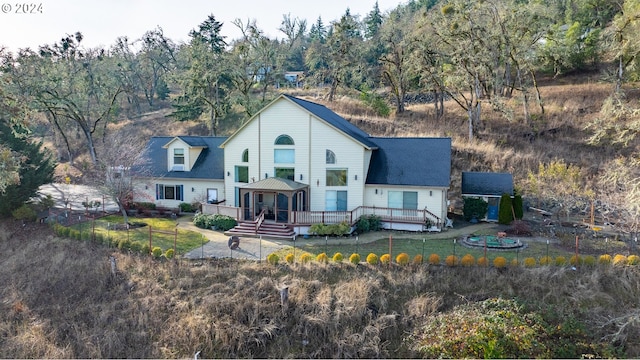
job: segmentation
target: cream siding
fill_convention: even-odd
[[[203,148],[201,147],[193,147],[188,149],[188,157],[189,161],[188,162],[186,158],[184,163],[188,165],[188,169],[185,170],[190,171],[193,167],[201,152]]]
[[[363,191],[366,174],[363,159],[367,157],[363,146],[291,102],[283,98],[273,103],[252,119],[251,123],[247,124],[225,144],[225,175],[228,170],[233,178],[234,166],[240,165],[242,151],[248,147],[250,156],[249,179],[255,178],[255,182],[264,179],[266,174],[270,177],[274,176],[276,167],[295,169],[295,181],[310,185],[310,210],[315,211],[325,210],[325,194],[327,190],[346,190],[348,195],[347,204],[349,210],[364,204]],[[346,187],[326,187],[326,169],[347,169],[348,181]],[[276,149],[295,149],[295,163],[290,164],[274,163],[274,150]],[[273,145],[279,135],[289,135],[296,145],[292,146]],[[243,185],[236,183],[227,177],[225,182],[231,196],[235,197],[234,187]],[[333,151],[336,156],[336,164],[326,164],[326,149]],[[232,204],[236,203],[234,198]]]
[[[388,206],[388,191],[414,191],[418,193],[418,204],[417,209],[422,210],[426,209],[439,217],[443,221],[447,214],[446,210],[447,194],[447,190],[443,188],[437,188],[400,186],[378,185],[366,185],[365,196],[366,201],[365,206],[387,208]]]
[[[158,206],[172,208],[176,208],[182,203],[206,202],[207,198],[207,189],[217,189],[218,195],[218,201],[225,199],[225,191],[224,182],[220,180],[205,180],[189,179],[167,178],[154,179],[138,180],[134,187],[134,201],[139,202],[153,202]],[[156,200],[156,185],[159,184],[170,186],[183,185],[183,200],[159,199]]]
[[[177,140],[170,143],[167,149],[167,153],[168,161],[167,160],[168,167],[167,171],[171,171],[174,167],[174,149],[180,149],[178,148],[184,149],[184,158],[185,156],[184,163],[185,161],[184,167],[184,171],[190,171],[191,156],[188,144],[187,144],[180,140]]]

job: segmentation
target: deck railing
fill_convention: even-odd
[[[232,217],[236,219],[240,219],[241,212],[241,208],[229,206],[220,205],[212,204],[202,204],[202,210],[203,214],[219,214],[228,216]]]
[[[291,211],[290,224],[303,225],[310,225],[320,223],[328,224],[346,222],[352,226],[361,216],[368,215],[374,215],[380,217],[382,221],[389,222],[426,224],[428,219],[431,224],[437,227],[443,226],[442,219],[427,209],[418,210],[361,206],[349,211]],[[241,220],[241,208],[209,204],[203,204],[203,214],[218,214],[227,215]],[[264,215],[258,218],[260,222],[264,219]]]

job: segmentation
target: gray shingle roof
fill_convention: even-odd
[[[513,196],[513,181],[512,174],[508,173],[473,172],[462,172],[462,178],[461,191],[462,195],[485,195],[500,196],[505,193]]]
[[[368,134],[362,130],[334,112],[322,105],[308,101],[285,94],[283,96],[291,100],[313,114],[354,139],[370,148],[375,148],[376,144],[371,141],[369,134]]]
[[[380,148],[373,153],[366,182],[368,184],[450,187],[451,160],[451,138],[369,138]]]
[[[167,171],[167,149],[162,147],[176,137],[152,137],[147,144],[146,151],[147,164],[144,169],[137,169],[144,177],[163,177],[193,179],[224,179],[224,156],[223,149],[218,147],[227,137],[210,137],[180,136],[179,138],[191,146],[204,147],[202,150],[191,171]]]

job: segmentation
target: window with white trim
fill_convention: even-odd
[[[156,184],[156,200],[180,200],[180,201],[184,200],[184,189],[183,185],[174,185]]]

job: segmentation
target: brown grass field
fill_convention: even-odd
[[[493,268],[420,265],[384,267],[348,263],[269,264],[237,260],[187,261],[157,261],[145,256],[125,253],[86,241],[58,239],[46,225],[28,224],[24,227],[8,219],[0,223],[0,358],[193,358],[198,351],[201,358],[419,358],[423,357],[476,358],[519,358],[640,357],[640,266],[550,266]],[[346,97],[326,105],[375,136],[451,136],[454,142],[451,200],[459,193],[461,171],[511,171],[518,186],[541,163],[558,158],[580,167],[586,181],[619,155],[618,150],[588,146],[586,124],[597,116],[604,98],[610,93],[612,85],[598,82],[597,77],[540,81],[546,113],[542,117],[532,105],[533,123],[526,126],[521,119],[519,99],[509,100],[515,116],[508,120],[487,106],[483,110],[483,125],[476,142],[467,142],[465,113],[452,102],[445,103],[445,117],[435,120],[431,104],[409,104],[407,114],[380,119],[359,102]],[[149,135],[179,135],[161,111],[119,125]],[[183,126],[182,133],[204,134],[202,126],[192,122]],[[118,261],[117,275],[111,275],[108,257],[114,255]],[[279,288],[289,287],[288,303],[282,305]],[[636,101],[638,93],[628,92],[628,101]],[[299,93],[318,103],[323,99]],[[234,128],[223,124],[225,136]]]

